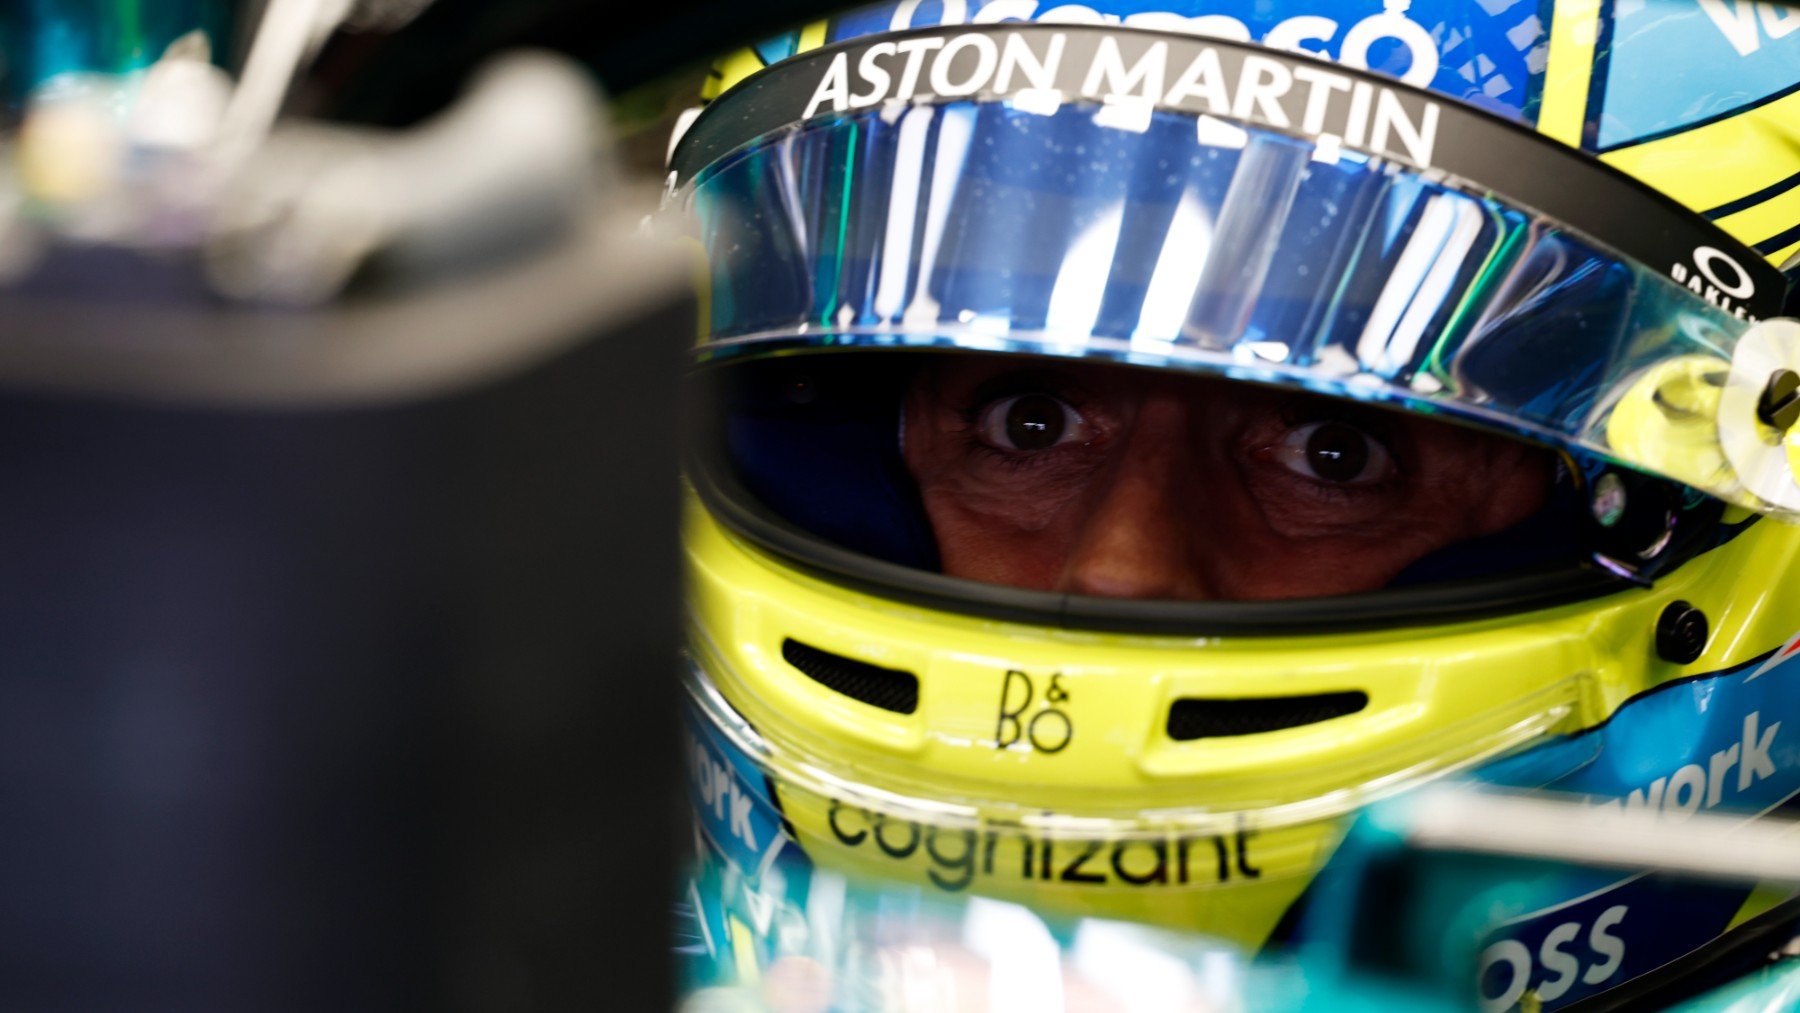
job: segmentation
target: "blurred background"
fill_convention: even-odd
[[[818,6],[252,1],[23,0],[0,7],[0,527],[0,1003],[10,1008],[653,1008],[670,1002],[667,956],[677,823],[672,671],[677,647],[676,370],[696,324],[687,255],[645,235],[660,192],[664,110],[715,50]]]

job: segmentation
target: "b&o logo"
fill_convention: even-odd
[[[1074,734],[1072,718],[1067,709],[1071,694],[1061,686],[1061,673],[1050,675],[1041,695],[1037,695],[1038,685],[1029,674],[1018,670],[1008,670],[1003,679],[995,739],[997,749],[1006,749],[1024,741],[1034,751],[1053,754],[1067,747]]]

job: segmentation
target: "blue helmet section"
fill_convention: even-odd
[[[1086,4],[1062,4],[1046,0],[908,0],[902,3],[875,7],[834,18],[825,36],[828,43],[880,32],[941,25],[1029,21],[1087,24],[1120,24],[1257,42],[1279,49],[1304,52],[1353,67],[1382,72],[1479,107],[1529,123],[1534,121],[1547,60],[1551,4],[1543,0],[1324,0],[1283,5],[1261,0],[1209,0],[1203,3],[1157,0],[1091,0]],[[761,49],[765,60],[778,54],[781,39]],[[784,41],[797,47],[798,35]]]
[[[1800,9],[1777,3],[1713,0],[1697,3],[1658,1],[1611,4],[1613,19],[1602,25],[1607,36],[1597,48],[1594,89],[1603,89],[1602,114],[1591,126],[1587,145],[1602,151],[1638,143],[1730,116],[1800,89]]]
[[[1734,668],[1665,684],[1623,705],[1606,725],[1527,752],[1483,771],[1481,780],[1513,788],[1571,793],[1597,806],[1654,813],[1673,824],[1707,811],[1747,817],[1772,813],[1790,817],[1800,796],[1800,740],[1791,717],[1800,701],[1800,636],[1775,651]],[[1677,876],[1591,869],[1562,871],[1524,911],[1510,917],[1492,933],[1483,966],[1512,963],[1483,1001],[1505,1009],[1529,987],[1548,1009],[1587,998],[1685,957],[1727,931],[1743,917],[1750,890],[1743,884],[1707,883]]]
[[[1392,76],[1455,99],[1535,126],[1549,63],[1550,34],[1557,15],[1555,0],[1305,0],[1288,4],[1257,0],[1095,0],[1080,4],[1041,0],[907,0],[839,15],[830,21],[823,41],[834,42],[883,32],[948,25],[1027,21],[1138,26],[1254,42]],[[1744,0],[1636,0],[1603,3],[1592,54],[1589,115],[1581,146],[1597,152],[1620,148],[1729,117],[1800,90],[1800,10],[1779,3]],[[755,49],[765,63],[779,62],[802,48],[798,30],[759,44]]]

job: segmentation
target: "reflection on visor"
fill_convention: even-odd
[[[1747,326],[1658,275],[1524,210],[1380,159],[1217,120],[1163,112],[1122,122],[1105,108],[1062,106],[1045,114],[998,102],[914,106],[845,116],[779,132],[698,175],[690,196],[712,267],[712,319],[703,359],[799,347],[917,347],[1035,353],[1192,370],[1440,412],[1628,464],[1762,510],[1800,508],[1778,480],[1744,481],[1743,455],[1692,452],[1720,446],[1721,419],[1706,412],[1637,410],[1660,403],[1654,366],[1678,358],[1717,365],[1695,375],[1730,377],[1734,348]],[[1779,448],[1781,435],[1734,418],[1731,425]],[[1766,465],[1788,476],[1785,454]]]

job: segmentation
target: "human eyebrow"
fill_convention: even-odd
[[[1065,372],[1049,367],[1005,371],[986,378],[975,386],[967,398],[977,404],[1016,394],[1041,391],[1063,396],[1091,398],[1087,386]]]

